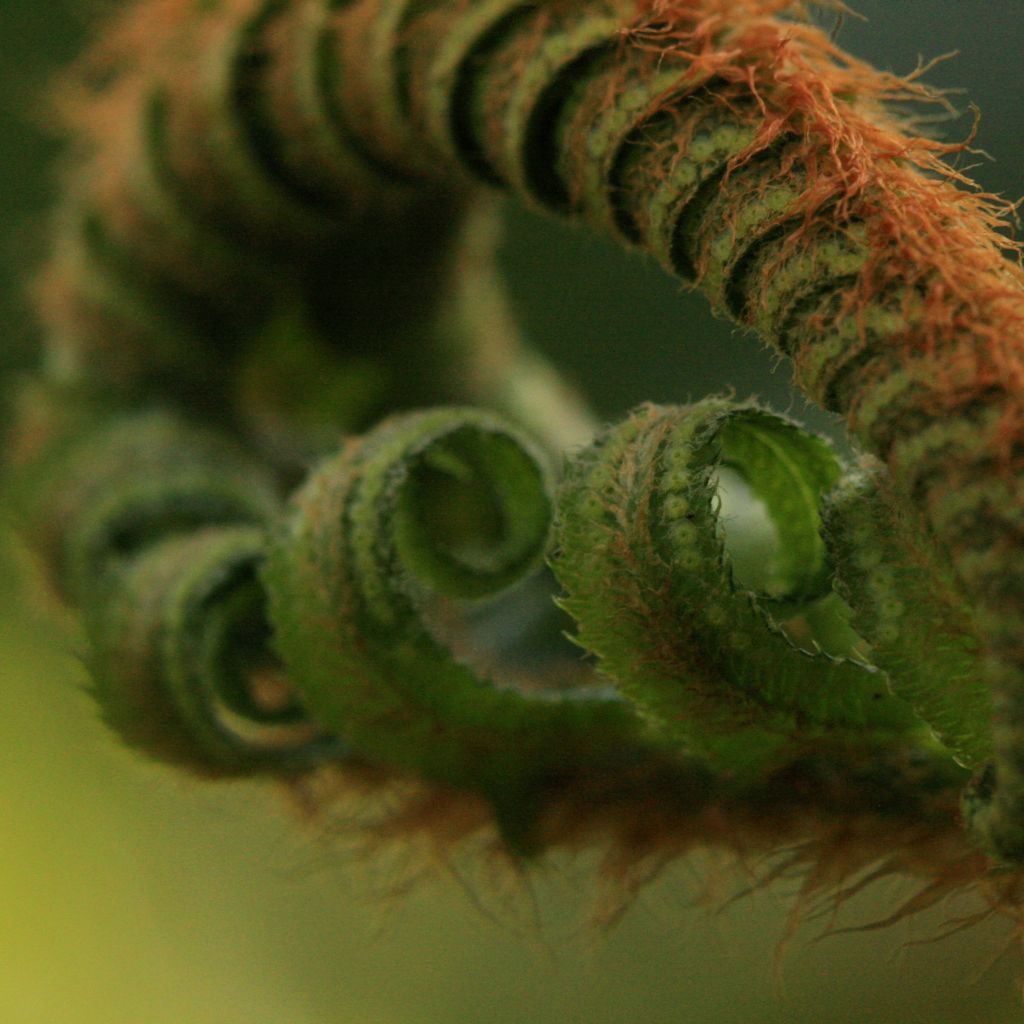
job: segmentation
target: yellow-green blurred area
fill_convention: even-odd
[[[78,639],[35,600],[36,587],[5,539],[0,565],[0,1024],[614,1024],[855,1024],[999,1024],[1022,1019],[1019,954],[998,958],[1011,926],[991,920],[943,942],[919,944],[979,905],[967,897],[882,931],[815,936],[883,917],[914,891],[914,882],[885,880],[849,901],[836,918],[806,922],[786,949],[778,982],[775,962],[798,880],[728,903],[751,880],[742,869],[705,856],[671,866],[641,893],[617,929],[598,935],[585,924],[595,889],[593,862],[551,858],[529,871],[517,892],[488,878],[487,866],[469,854],[448,864],[424,865],[429,879],[399,898],[387,897],[395,868],[348,853],[346,842],[296,827],[273,789],[261,783],[203,785],[139,760],[109,737],[84,690],[87,680]],[[800,411],[787,389],[787,374],[743,337],[708,317],[700,297],[683,297],[654,269],[586,236],[518,213],[511,220],[506,262],[521,317],[534,339],[588,389],[603,415],[614,416],[640,400],[685,400],[731,384],[742,399],[755,392],[779,408]],[[872,20],[846,20],[842,43],[894,70],[912,70],[918,59],[960,48],[963,56],[934,70],[936,83],[964,85],[985,112],[978,144],[997,158],[965,157],[987,188],[1016,196],[1024,190],[1024,107],[1020,100],[1024,7],[1020,0],[876,0],[857,4]],[[85,17],[80,6],[36,0],[0,0],[0,314],[4,322],[3,368],[28,364],[33,333],[20,290],[42,248],[43,210],[57,190],[49,168],[56,149],[37,130],[40,88],[52,69],[75,52]],[[950,138],[966,135],[969,116],[943,129]]]
[[[400,897],[389,892],[406,875],[391,857],[383,863],[352,854],[344,826],[336,837],[296,827],[271,787],[252,783],[203,785],[144,762],[115,745],[82,690],[87,679],[72,638],[7,588],[0,609],[0,649],[3,653],[3,712],[0,723],[0,1019],[6,1024],[276,1024],[567,1024],[749,1024],[904,1022],[908,1024],[993,1024],[1020,1020],[1019,962],[1011,955],[987,970],[1010,933],[1006,922],[993,921],[935,945],[914,946],[979,905],[965,898],[884,931],[813,939],[826,927],[863,924],[886,914],[914,891],[912,882],[882,882],[831,919],[809,921],[782,955],[782,983],[774,975],[796,882],[724,904],[750,881],[743,868],[709,856],[673,866],[641,893],[621,924],[606,934],[586,924],[596,891],[593,860],[548,859],[512,885],[476,853],[426,867],[428,879]]]

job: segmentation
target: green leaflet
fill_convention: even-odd
[[[603,689],[525,691],[493,683],[488,674],[457,659],[431,626],[451,608],[448,601],[494,594],[535,570],[544,552],[550,520],[549,474],[540,451],[520,432],[487,413],[465,409],[443,409],[396,417],[320,466],[300,492],[273,545],[265,573],[279,651],[314,718],[345,737],[357,755],[488,796],[495,806],[508,834],[527,828],[530,802],[575,780],[625,772],[630,766],[661,757],[626,704]]]
[[[774,598],[803,602],[822,594],[828,577],[823,544],[819,535],[818,502],[839,473],[839,462],[824,442],[755,407],[735,407],[713,398],[687,408],[644,407],[623,424],[609,430],[569,468],[560,498],[553,567],[568,594],[562,604],[579,622],[578,642],[599,657],[601,668],[659,727],[689,750],[710,757],[721,770],[740,775],[763,772],[802,745],[848,731],[898,733],[916,728],[909,707],[889,694],[884,676],[863,664],[797,648],[771,612]],[[744,477],[766,507],[780,537],[778,567],[769,575],[782,585],[769,596],[742,589],[733,577],[718,512],[716,473],[727,465]]]

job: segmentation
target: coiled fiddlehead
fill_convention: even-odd
[[[797,648],[775,617],[811,605],[828,594],[831,587],[819,531],[818,505],[841,469],[826,443],[763,411],[710,400],[686,409],[646,408],[606,434],[572,468],[560,504],[560,530],[554,567],[569,595],[562,604],[579,623],[579,643],[601,655],[602,669],[685,748],[703,753],[731,773],[765,772],[784,752],[791,757],[794,733],[810,744],[824,730],[901,730],[913,725],[909,709],[890,696],[883,678],[863,664]],[[778,534],[778,566],[772,594],[759,594],[736,584],[718,517],[718,471],[723,466],[736,470],[765,505]]]
[[[600,689],[538,691],[498,685],[456,657],[428,626],[440,601],[479,598],[502,590],[534,569],[543,555],[550,522],[549,474],[540,451],[516,431],[482,412],[447,410],[412,414],[386,423],[320,466],[303,487],[274,545],[266,574],[277,646],[315,717],[346,737],[357,752],[458,788],[484,792],[502,815],[522,815],[541,790],[567,786],[576,779],[627,771],[631,764],[653,757],[629,708],[612,692]],[[507,837],[516,825],[505,819]]]
[[[183,764],[204,775],[264,772],[287,773],[307,769],[327,756],[338,756],[345,749],[307,716],[271,647],[265,595],[258,576],[266,545],[262,531],[237,528],[208,528],[157,543],[127,567],[103,602],[85,614],[93,654],[90,660],[95,695],[106,721],[132,746],[162,760]]]
[[[1019,860],[1024,813],[1017,725],[1023,674],[1018,471],[1024,276],[1003,257],[1004,206],[954,185],[963,178],[941,161],[953,148],[908,135],[886,104],[932,98],[924,87],[864,67],[783,0],[534,0],[238,0],[202,7],[160,0],[126,15],[67,104],[77,125],[88,123],[43,289],[51,386],[86,389],[103,401],[167,404],[246,439],[269,489],[302,474],[338,433],[361,434],[387,410],[470,400],[501,410],[558,450],[584,440],[590,417],[510,331],[488,261],[492,247],[474,182],[505,188],[550,211],[587,220],[647,252],[793,361],[798,382],[886,465],[885,484],[845,483],[827,500],[831,558],[875,666],[817,652],[813,635],[835,606],[817,508],[841,472],[825,447],[757,410],[709,403],[686,410],[645,410],[605,435],[566,472],[555,561],[584,642],[643,715],[606,693],[532,695],[487,684],[424,627],[440,597],[478,597],[541,556],[548,503],[530,444],[483,412],[433,412],[391,421],[315,471],[277,532],[265,579],[278,649],[311,716],[363,756],[489,797],[512,835],[535,823],[521,807],[573,777],[643,765],[689,791],[710,773],[739,800],[814,776],[812,804],[865,808],[875,788],[852,765],[870,758],[901,797],[926,775],[943,798],[906,809],[929,820],[964,774],[917,724],[915,712],[962,763],[980,770],[967,809],[987,851]],[[37,493],[44,553],[67,549],[75,601],[105,580],[112,623],[134,608],[206,607],[206,580],[166,568],[217,530],[250,521],[244,500],[221,517],[200,514],[121,552],[119,534],[78,532],[86,511],[59,512],[62,472],[86,508],[119,481],[81,482],[72,461]],[[767,588],[736,586],[714,511],[717,466],[732,467],[764,502],[777,534],[777,572]],[[157,659],[140,650],[172,705],[186,671],[173,653]],[[440,534],[435,503],[454,496],[472,547]],[[255,624],[254,552],[248,552],[234,609]],[[122,674],[130,660],[98,625],[92,631]],[[944,638],[929,648],[919,609],[940,615]],[[162,483],[159,461],[141,461],[139,483]],[[916,561],[893,549],[893,531],[915,541]],[[334,756],[304,724],[299,743]],[[116,444],[87,459],[120,465]],[[821,783],[829,763],[845,783]],[[210,550],[234,551],[226,533]]]
[[[279,771],[300,767],[337,748],[301,711],[270,647],[264,594],[257,575],[265,550],[265,530],[279,506],[272,478],[235,445],[162,412],[99,417],[71,404],[74,411],[54,414],[47,439],[40,438],[13,497],[23,530],[49,564],[57,583],[82,607],[96,698],[104,717],[128,744],[158,758],[213,775],[259,769]]]

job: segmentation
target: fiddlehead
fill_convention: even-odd
[[[69,402],[72,412],[53,412],[47,439],[37,437],[13,498],[22,527],[63,591],[82,607],[96,698],[104,718],[128,744],[156,757],[211,775],[263,769],[277,771],[303,767],[336,750],[299,707],[270,649],[264,595],[257,576],[265,551],[265,530],[279,506],[271,476],[229,441],[160,413],[97,416]]]
[[[486,672],[457,659],[431,626],[445,601],[485,597],[530,574],[544,553],[550,518],[549,474],[542,453],[520,433],[485,413],[444,409],[396,418],[321,465],[302,489],[274,545],[266,572],[277,646],[314,716],[347,738],[356,752],[459,788],[483,792],[502,814],[522,814],[521,807],[544,790],[568,786],[576,778],[625,772],[632,764],[657,757],[625,703],[605,689],[534,691],[493,683]]]
[[[908,749],[937,766],[945,755],[917,730],[904,697],[963,762],[979,767],[994,753],[969,806],[988,850],[1013,860],[1021,826],[1015,703],[1020,692],[1019,481],[1013,466],[1019,402],[1022,275],[1002,258],[1005,208],[991,198],[957,190],[941,145],[907,135],[885,104],[933,98],[923,87],[870,69],[844,54],[785,0],[611,0],[599,3],[442,0],[238,0],[194,9],[167,1],[165,30],[143,58],[131,52],[146,5],[114,35],[81,110],[110,128],[85,148],[48,284],[51,375],[104,394],[192,407],[262,446],[263,460],[292,478],[340,432],[361,433],[387,409],[455,401],[484,402],[533,427],[551,449],[580,441],[590,422],[578,405],[567,412],[547,367],[510,336],[492,340],[500,296],[466,254],[487,257],[470,180],[506,187],[538,205],[595,223],[654,256],[792,359],[804,390],[846,417],[856,436],[888,465],[884,506],[850,484],[831,501],[830,534],[841,587],[897,696],[865,665],[816,653],[806,644],[829,580],[816,509],[840,469],[820,444],[750,409],[649,410],[610,432],[569,471],[555,560],[586,643],[657,730],[647,735],[622,698],[548,699],[490,687],[424,630],[425,578],[440,590],[490,575],[433,530],[430,505],[476,479],[486,497],[464,528],[508,554],[515,540],[540,557],[542,489],[527,446],[479,413],[436,413],[392,421],[314,474],[276,540],[267,578],[279,648],[313,717],[372,758],[515,805],[510,790],[544,790],[559,776],[683,755],[745,784],[782,775],[804,754],[847,766],[870,749],[904,779]],[[769,592],[751,595],[731,577],[715,517],[712,478],[719,463],[733,467],[764,500],[778,535],[779,568]],[[938,651],[922,650],[924,633],[902,610],[926,592],[949,630]],[[159,585],[157,547],[114,571],[115,589]],[[891,552],[887,515],[909,534],[930,530],[914,567]],[[964,681],[980,663],[997,694],[994,737],[983,687]],[[891,582],[863,557],[866,543],[895,557]],[[310,422],[341,393],[347,412]],[[285,366],[295,403],[273,397]],[[783,629],[783,617],[803,617],[803,639]],[[708,599],[686,568],[714,581]],[[305,346],[292,374],[293,335]],[[948,785],[962,773],[935,769]]]
[[[731,773],[763,772],[791,750],[794,734],[809,744],[830,730],[858,732],[905,730],[914,725],[908,708],[890,696],[883,677],[863,664],[800,648],[784,633],[780,620],[810,608],[831,592],[819,529],[818,504],[840,473],[840,464],[824,442],[757,408],[738,408],[712,399],[686,409],[646,408],[609,432],[571,468],[562,500],[555,570],[568,593],[563,605],[579,622],[581,644],[600,655],[603,670],[685,748],[703,753]],[[739,474],[763,502],[778,534],[777,562],[768,593],[757,593],[736,583],[718,516],[718,473],[724,465]]]
[[[345,749],[307,715],[271,646],[265,594],[258,575],[267,547],[264,533],[250,528],[211,527],[155,543],[124,569],[103,600],[85,613],[92,652],[89,662],[94,681],[93,691],[105,719],[127,744],[161,760],[184,765],[197,774],[212,776],[257,772],[290,773],[303,771],[329,757],[338,757]]]

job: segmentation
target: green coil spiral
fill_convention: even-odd
[[[559,507],[560,523],[554,568],[569,596],[561,603],[579,623],[579,643],[600,655],[602,669],[681,745],[709,757],[726,771],[763,773],[784,751],[791,756],[794,734],[809,743],[825,729],[902,731],[914,725],[908,708],[889,694],[884,678],[863,664],[800,648],[782,631],[780,616],[819,601],[831,591],[818,519],[818,504],[840,473],[840,464],[824,442],[761,410],[709,400],[687,409],[645,409],[607,433],[571,467]],[[765,506],[777,534],[777,564],[770,593],[758,593],[736,584],[718,514],[718,471],[729,466],[742,477]]]
[[[128,745],[163,761],[184,765],[203,775],[295,770],[339,749],[305,715],[270,648],[265,597],[257,576],[266,548],[265,530],[280,509],[273,478],[235,443],[159,412],[96,416],[80,408],[62,417],[19,478],[12,502],[21,526],[62,590],[80,606],[91,652],[86,656],[94,679],[93,691],[104,717]]]
[[[125,570],[102,604],[84,613],[93,653],[88,662],[94,679],[94,695],[108,724],[131,746],[164,762],[181,764],[202,775],[213,776],[258,772],[289,773],[301,771],[329,756],[338,757],[345,749],[306,714],[271,647],[265,595],[258,578],[267,545],[262,531],[236,527],[212,527],[156,543]]]
[[[890,789],[905,795],[926,764],[945,794],[974,770],[965,815],[986,852],[1009,863],[1024,860],[1024,572],[1021,565],[1020,374],[1014,347],[1024,343],[1024,274],[1003,258],[1002,222],[991,200],[957,190],[941,146],[907,136],[886,104],[929,96],[921,87],[867,71],[791,8],[716,0],[236,0],[169,7],[160,37],[144,37],[145,2],[114,31],[69,102],[84,129],[41,293],[48,336],[44,392],[91,395],[91,407],[166,408],[96,430],[65,421],[41,444],[33,414],[15,432],[14,487],[25,531],[73,601],[88,611],[104,712],[130,742],[177,761],[194,739],[199,762],[226,771],[355,756],[485,796],[522,849],[547,797],[587,778],[662,772],[682,789],[748,794],[806,763],[842,765],[850,787],[821,787],[818,798],[851,807],[872,788],[852,766],[859,757],[887,766]],[[495,241],[487,189],[511,191],[531,205],[592,224],[645,251],[791,360],[799,386],[846,423],[883,468],[848,476],[827,445],[759,409],[711,400],[688,408],[642,409],[570,459],[556,500],[542,453],[571,450],[594,435],[590,413],[514,332],[492,264]],[[440,621],[471,633],[465,601],[498,593],[540,565],[553,512],[558,534],[551,558],[582,643],[614,686],[542,689],[492,683],[489,672],[456,656]],[[732,569],[718,481],[732,471],[762,505],[774,539],[771,572],[751,586]],[[285,514],[277,496],[306,477]]]
[[[265,573],[277,648],[314,716],[345,737],[358,754],[458,788],[483,792],[494,804],[509,837],[528,823],[514,821],[545,792],[568,786],[574,779],[629,772],[630,766],[656,756],[621,698],[604,688],[533,690],[493,681],[480,666],[458,657],[430,622],[444,619],[444,602],[483,598],[529,576],[544,554],[551,514],[549,476],[542,453],[516,430],[479,411],[444,408],[390,420],[321,465],[302,488],[274,543]]]

